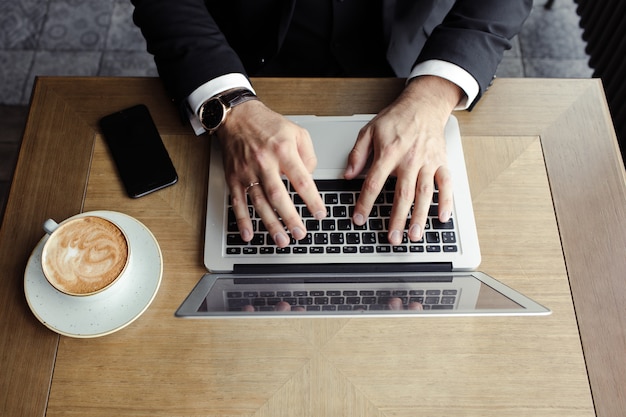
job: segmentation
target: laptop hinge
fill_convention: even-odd
[[[443,263],[396,263],[392,264],[386,263],[358,264],[262,264],[264,265],[252,264],[248,265],[242,264],[235,264],[233,272],[239,274],[283,274],[306,273],[377,273],[410,272],[452,272],[452,263]]]

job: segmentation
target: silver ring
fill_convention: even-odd
[[[262,184],[259,182],[250,182],[246,188],[245,189],[245,193],[249,193],[248,192],[252,187]]]

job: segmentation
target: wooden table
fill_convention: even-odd
[[[624,171],[600,83],[595,80],[498,79],[474,111],[456,114],[460,122],[483,257],[482,270],[554,310],[549,317],[508,317],[381,319],[294,319],[188,320],[174,318],[173,313],[203,273],[202,252],[207,175],[208,139],[194,137],[166,97],[157,79],[39,78],[36,83],[29,117],[0,237],[0,415],[5,416],[348,416],[623,416],[626,409],[626,191]],[[164,260],[163,283],[151,307],[129,327],[106,337],[86,340],[58,336],[37,321],[27,306],[23,291],[23,275],[28,256],[42,235],[41,223],[48,217],[60,219],[95,208],[120,211],[136,217],[152,230],[162,249]],[[148,104],[181,177],[178,185],[138,200],[126,199],[96,124],[101,116],[137,103]],[[261,98],[284,114],[346,114],[378,111],[402,89],[402,80],[333,79],[253,80]]]

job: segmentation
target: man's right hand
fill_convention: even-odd
[[[311,175],[317,164],[317,160],[309,133],[306,130],[265,106],[261,101],[255,100],[246,102],[232,108],[225,121],[216,133],[221,143],[225,170],[226,181],[230,189],[232,205],[241,237],[245,241],[250,241],[254,233],[248,209],[246,194],[250,196],[251,201],[277,247],[285,247],[291,242],[285,227],[296,241],[306,237],[306,228],[287,191],[280,175],[285,175],[315,218],[320,219],[326,217],[326,207],[315,184]]]

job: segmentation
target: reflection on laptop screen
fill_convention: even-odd
[[[295,274],[274,278],[263,275],[208,275],[204,278],[206,286],[198,291],[194,301],[186,301],[188,311],[178,315],[203,316],[265,316],[288,315],[326,316],[411,315],[421,314],[428,315],[537,314],[546,313],[546,309],[497,282],[479,273],[437,274],[406,273],[389,275],[371,274]]]

